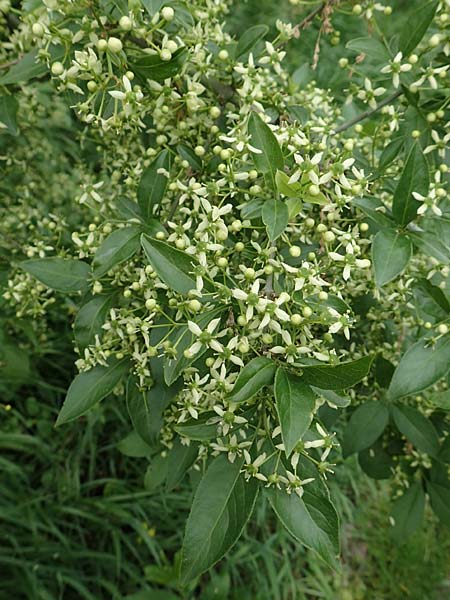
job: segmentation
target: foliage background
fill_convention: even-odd
[[[74,358],[65,315],[50,314],[38,338],[25,328],[21,333],[32,356],[31,363],[23,356],[23,367],[30,370],[29,384],[0,384],[2,413],[0,440],[0,523],[2,539],[0,546],[0,597],[37,599],[118,598],[168,600],[185,596],[177,585],[174,571],[191,493],[186,485],[166,495],[146,484],[146,458],[132,456],[120,443],[130,429],[125,409],[110,403],[61,430],[52,429],[66,389],[74,374]],[[428,513],[425,527],[400,547],[392,542],[389,530],[389,492],[387,483],[374,483],[363,475],[352,458],[340,467],[331,489],[343,520],[343,571],[334,574],[280,530],[265,505],[259,507],[243,538],[233,549],[225,566],[224,560],[203,577],[195,595],[201,598],[250,598],[263,599],[315,598],[357,600],[365,598],[384,599],[441,600],[450,595],[450,539],[432,515]],[[23,175],[27,169],[41,169],[42,189],[37,191],[48,195],[53,185],[60,190],[62,173],[51,168],[63,151],[67,159],[65,174],[75,188],[78,174],[73,170],[70,140],[75,123],[61,106],[61,114],[49,116],[43,111],[29,129],[54,134],[54,144],[37,148],[31,160],[25,152],[35,140],[22,135],[16,142],[24,147]],[[324,45],[316,73],[304,65],[310,63],[317,32],[315,24],[290,46],[290,68],[300,84],[313,78],[322,86],[340,90],[343,76],[326,57],[330,53],[346,56],[345,41],[361,33],[361,21],[348,17],[340,24],[341,38],[336,46]],[[294,9],[275,0],[252,0],[239,2],[230,22],[231,29],[238,33],[259,22],[273,27],[276,19],[298,14],[299,21],[305,13],[305,8]],[[396,11],[414,11],[421,1],[398,0],[391,4]],[[39,91],[45,107],[46,83],[42,84]],[[87,142],[82,152],[94,152]],[[3,184],[2,194],[8,189],[8,182]],[[39,193],[34,200],[39,211]]]

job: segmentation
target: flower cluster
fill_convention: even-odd
[[[53,214],[42,224],[52,231],[49,241],[43,236],[25,246],[27,258],[69,257],[79,265],[91,264],[85,298],[74,322],[78,369],[83,373],[129,361],[131,375],[128,387],[153,409],[160,427],[158,452],[165,454],[177,445],[194,448],[198,465],[208,456],[226,455],[231,463],[240,462],[245,479],[302,496],[303,488],[332,470],[328,459],[337,442],[327,429],[324,408],[343,406],[348,398],[306,380],[311,397],[304,431],[290,444],[272,381],[263,379],[244,400],[238,398],[254,363],[300,378],[316,369],[350,363],[376,351],[395,363],[400,349],[388,331],[406,326],[433,329],[438,344],[447,316],[430,317],[424,309],[418,319],[411,306],[420,272],[439,289],[445,291],[448,269],[439,258],[418,254],[401,267],[386,276],[386,259],[370,249],[370,235],[384,227],[426,246],[432,218],[449,213],[446,188],[446,100],[440,87],[448,78],[447,2],[441,2],[432,20],[440,32],[427,35],[408,53],[378,42],[375,53],[381,61],[374,76],[371,51],[356,44],[357,57],[341,57],[338,64],[351,75],[346,103],[351,105],[350,118],[327,91],[314,84],[296,85],[285,67],[287,42],[299,33],[291,24],[278,23],[278,36],[268,42],[265,28],[253,28],[238,41],[222,25],[231,3],[225,0],[155,3],[128,2],[126,10],[106,2],[46,0],[26,17],[12,43],[18,48],[36,44],[39,60],[48,65],[55,91],[68,98],[80,121],[80,144],[93,145],[95,169],[84,156],[79,188],[73,195],[84,218],[73,224]],[[23,315],[40,315],[54,298],[41,284],[30,294],[31,275],[16,271],[4,296]],[[397,219],[399,197],[392,182],[408,171],[409,158],[395,160],[404,148],[406,157],[424,147],[411,170],[411,218]],[[374,2],[353,5],[352,12],[374,23],[377,13],[389,17],[391,8]],[[425,164],[426,187],[414,177],[416,165]],[[329,2],[324,18],[329,19],[337,3]],[[62,229],[71,235],[55,241]],[[374,397],[384,397],[375,383]]]

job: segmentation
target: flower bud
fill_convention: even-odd
[[[119,26],[122,30],[126,31],[130,31],[132,29],[133,25],[131,19],[127,16],[125,15],[120,18],[119,22]]]
[[[123,47],[121,40],[115,37],[110,37],[107,42],[107,46],[110,51],[115,54],[121,52]]]
[[[161,16],[164,20],[168,21],[172,21],[174,17],[174,10],[172,7],[166,6],[162,8],[161,12]]]

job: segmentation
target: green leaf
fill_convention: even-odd
[[[432,394],[429,400],[438,408],[445,410],[450,410],[450,390],[445,391]]]
[[[187,160],[189,164],[194,171],[201,171],[203,167],[203,163],[201,158],[196,155],[193,149],[189,146],[185,144],[177,144],[177,150],[179,154],[183,160]]]
[[[24,55],[18,62],[11,67],[7,73],[0,77],[0,85],[4,86],[27,82],[28,81],[33,78],[40,77],[49,73],[49,70],[46,63],[41,61],[36,62],[38,54],[38,49],[33,49],[33,50]],[[51,58],[51,62],[62,60],[65,53],[65,47],[57,45],[59,46],[50,45],[49,50]]]
[[[389,61],[390,55],[385,46],[379,41],[371,37],[361,37],[350,40],[346,45],[346,48],[359,54],[363,53],[369,58],[381,63],[385,63]]]
[[[343,408],[347,407],[350,403],[350,398],[339,394],[331,390],[326,390],[322,389],[312,386],[311,389],[315,392],[317,396],[324,398],[326,402],[334,407]]]
[[[270,29],[265,25],[256,25],[246,30],[240,37],[237,45],[235,57],[237,61],[244,59],[251,51],[254,47],[267,33]]]
[[[145,55],[135,61],[131,66],[134,73],[142,78],[164,83],[164,80],[176,76],[181,70],[183,65],[186,61],[188,54],[186,47],[181,47],[174,52],[170,61],[163,61],[158,54],[152,55]]]
[[[374,479],[389,479],[392,475],[392,469],[394,466],[394,462],[391,456],[384,450],[382,438],[379,438],[373,445],[359,452],[358,457],[358,461],[361,468],[368,476]]]
[[[251,146],[255,148],[260,152],[252,152],[253,159],[257,170],[267,176],[269,184],[271,185],[272,189],[276,189],[275,178],[277,170],[282,170],[284,166],[283,154],[276,138],[269,126],[264,122],[258,114],[252,112],[249,119],[248,126],[248,130],[251,137]]]
[[[137,191],[138,202],[145,222],[152,218],[156,206],[160,205],[166,191],[168,181],[168,177],[163,173],[158,173],[159,169],[169,172],[171,167],[171,158],[168,150],[162,150],[148,168],[146,168],[142,174]]]
[[[84,414],[96,404],[110,394],[115,387],[129,370],[129,364],[127,359],[120,361],[114,362],[107,366],[97,366],[85,372],[78,374],[72,382],[69,388],[63,405],[60,411],[56,423],[56,427],[73,420]]]
[[[427,490],[430,497],[431,506],[435,514],[437,515],[441,522],[450,527],[450,488],[430,481],[427,485]]]
[[[144,441],[141,436],[140,437],[136,431],[133,431],[124,438],[118,442],[117,447],[120,452],[124,455],[130,457],[139,458],[151,455],[152,450]]]
[[[415,143],[411,148],[393,197],[392,211],[395,221],[404,227],[406,225],[417,216],[417,211],[419,204],[412,194],[412,192],[416,192],[426,197],[428,193],[429,185],[429,178],[428,165],[421,148],[419,144]]]
[[[268,236],[270,241],[272,242],[278,238],[283,232],[287,226],[289,221],[289,212],[285,203],[278,199],[274,198],[268,200],[263,204],[262,211],[262,218],[263,222],[266,226]]]
[[[274,389],[275,393],[276,407],[281,428],[281,432],[286,454],[288,457],[296,445],[302,438],[312,421],[316,397],[311,388],[303,383],[300,377],[290,374],[281,368],[278,368],[275,378],[275,384]]]
[[[372,247],[372,256],[376,285],[380,287],[397,277],[406,267],[410,259],[412,252],[412,245],[410,240],[404,235],[392,229],[379,231],[375,236]]]
[[[243,459],[236,459],[234,463],[230,463],[225,455],[220,455],[211,463],[197,488],[186,527],[182,550],[180,584],[185,584],[197,577],[212,566],[226,554],[238,539],[253,510],[258,490],[258,484],[254,478],[246,482],[240,471],[243,464]]]
[[[334,366],[328,365],[322,365],[302,367],[302,377],[304,382],[321,389],[339,391],[353,386],[364,378],[368,374],[373,360],[373,356],[368,356],[357,360]]]
[[[147,492],[154,492],[165,480],[167,476],[168,470],[168,459],[160,454],[155,454],[157,455],[152,456],[150,464],[147,469],[144,478],[144,486]]]
[[[112,232],[102,243],[96,252],[93,261],[93,278],[100,278],[108,272],[112,268],[128,260],[136,253],[140,246],[139,236],[140,232],[139,227],[133,226],[129,226]]]
[[[419,450],[428,454],[433,457],[437,456],[439,449],[439,439],[436,431],[431,421],[416,409],[412,407],[404,405],[405,406],[393,406],[393,417],[396,425],[400,432]]]
[[[356,198],[352,204],[360,209],[361,209],[368,218],[371,225],[377,229],[375,230],[389,228],[396,226],[391,217],[386,214],[386,210],[382,202],[375,198],[366,196],[362,198]]]
[[[230,402],[240,403],[251,398],[265,386],[270,385],[273,381],[276,369],[276,364],[270,359],[263,357],[258,357],[251,360],[240,372],[232,390],[228,397]]]
[[[20,263],[21,268],[35,277],[41,282],[50,288],[57,291],[69,293],[83,291],[88,287],[91,270],[89,265],[83,261],[72,259],[56,257],[49,257],[51,258],[33,259],[27,260]]]
[[[176,439],[168,456],[168,472],[166,482],[166,491],[170,491],[177,487],[184,477],[187,470],[191,467],[198,455],[198,444],[191,442],[188,446],[181,443],[180,439]]]
[[[17,123],[17,119],[18,103],[15,97],[11,95],[2,95],[0,98],[0,134],[4,131],[8,132],[12,135],[17,136],[19,132]],[[4,125],[5,127],[1,126]]]
[[[105,321],[107,315],[112,304],[112,296],[97,296],[81,307],[74,321],[74,334],[77,345],[82,349],[94,343],[96,334],[100,337],[103,332],[102,327]]]
[[[382,356],[378,354],[375,361],[375,374],[374,372],[376,382],[384,389],[388,388],[394,372],[395,368],[393,364]]]
[[[159,438],[164,418],[164,412],[170,404],[181,388],[181,382],[172,383],[168,385],[163,381],[157,381],[147,393],[147,403],[150,413],[150,422],[148,423],[147,436],[148,434],[147,441],[155,444]],[[154,374],[152,368],[152,376]]]
[[[281,490],[274,488],[268,488],[266,492],[273,509],[287,531],[298,541],[318,554],[331,568],[337,568],[338,564],[337,560],[339,552],[339,528],[338,517],[333,505],[325,496],[309,492],[306,487],[302,499],[295,493],[287,494],[285,490]]]
[[[141,437],[144,442],[150,446],[154,444],[157,438],[150,409],[149,394],[139,390],[136,384],[136,380],[131,376],[127,382],[126,395],[127,410],[136,433]]]
[[[357,407],[352,414],[348,424],[345,428],[343,436],[343,453],[345,457],[365,449],[373,445],[376,440],[381,436],[387,425],[389,420],[389,411],[386,405],[377,401],[369,401]]]
[[[417,393],[422,391],[442,378],[450,370],[450,336],[445,336],[438,339],[436,343],[432,344],[429,338],[422,338],[410,347],[402,357],[395,371],[390,384],[388,392],[391,398],[396,398]]]
[[[301,184],[297,182],[289,184],[289,176],[281,170],[277,170],[275,177],[276,186],[278,191],[285,196],[293,198],[298,197],[304,195],[303,188]]]
[[[405,55],[411,53],[419,43],[427,31],[428,28],[433,20],[437,7],[439,3],[438,0],[431,0],[428,2],[422,3],[415,9],[411,19],[408,20],[407,26],[403,27],[400,35],[399,46],[399,50]]]
[[[174,430],[183,437],[198,441],[208,441],[217,436],[217,431],[218,425],[216,422],[208,424],[208,421],[212,418],[218,417],[215,412],[210,412],[205,415],[201,415],[198,419],[190,419],[174,426]]]
[[[182,294],[188,294],[191,290],[196,289],[196,281],[193,273],[195,269],[195,264],[192,258],[187,254],[162,241],[155,239],[143,234],[141,237],[141,244],[147,259],[156,272],[159,278],[172,290]]]
[[[397,499],[393,505],[391,513],[394,521],[394,525],[392,531],[393,538],[400,543],[404,541],[420,527],[423,521],[424,510],[425,506],[425,495],[421,483],[415,481],[402,496]]]
[[[36,62],[37,58],[37,50],[35,49],[23,56],[16,64],[11,67],[7,73],[0,78],[0,85],[9,85],[27,81],[32,78],[41,76],[48,72],[48,66],[43,62]]]
[[[433,256],[440,262],[447,265],[450,261],[450,249],[448,246],[438,234],[426,231],[418,231],[416,232],[410,232],[409,236],[415,246],[425,255]]]
[[[419,290],[430,302],[435,308],[445,315],[450,314],[450,305],[442,289],[435,285],[433,285],[428,279],[422,278],[416,281],[414,288]]]
[[[405,141],[404,136],[399,136],[386,145],[381,154],[379,160],[379,164],[378,166],[381,171],[385,170],[395,159],[403,148]]]

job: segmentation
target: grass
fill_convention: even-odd
[[[183,598],[254,600],[372,600],[443,600],[450,595],[450,539],[429,514],[425,528],[399,547],[391,541],[389,531],[389,488],[366,478],[352,461],[340,469],[332,486],[334,498],[342,517],[343,559],[341,573],[332,573],[309,551],[295,543],[277,524],[267,503],[260,503],[242,539],[225,559],[201,579],[193,590],[179,590],[176,579],[175,567],[191,492],[187,482],[170,494],[146,492],[143,486],[147,460],[125,457],[113,448],[130,429],[124,410],[112,400],[85,419],[57,431],[52,426],[56,413],[55,404],[37,393],[33,396],[17,396],[15,406],[4,415],[0,466],[0,527],[3,535],[0,553],[0,571],[8,576],[0,578],[0,598],[56,600],[132,598],[136,600]]]

